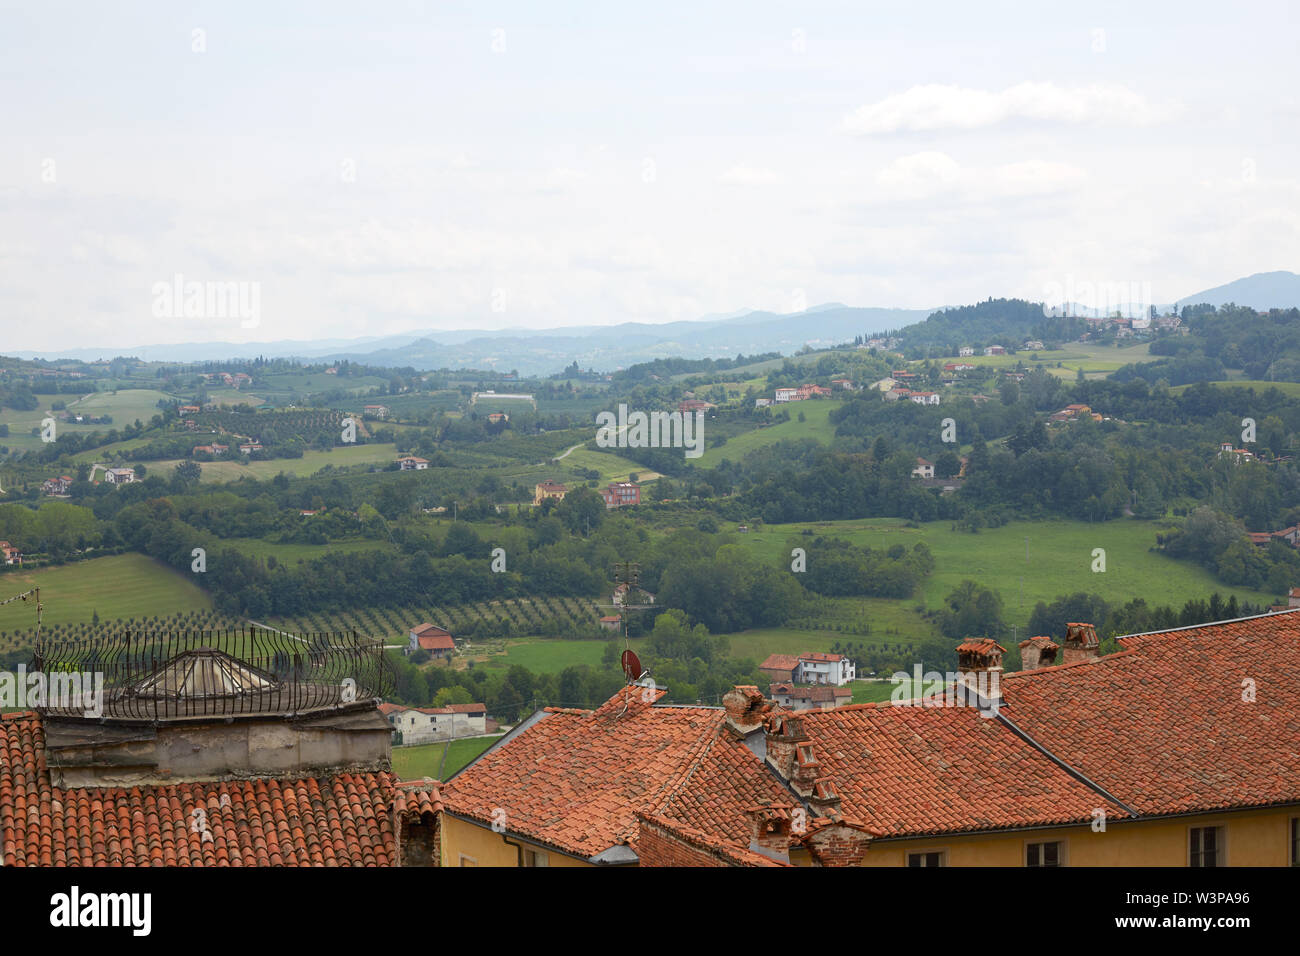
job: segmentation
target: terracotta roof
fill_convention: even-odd
[[[1080,782],[998,720],[982,717],[975,707],[899,706],[887,703],[850,705],[833,710],[799,712],[798,717],[818,767],[817,780],[831,782],[841,798],[840,812],[890,836],[912,835],[1087,822],[1095,808],[1104,808],[1109,820],[1127,815],[1123,809]]]
[[[438,785],[432,781],[401,783],[389,772],[344,773],[329,777],[288,780],[265,779],[133,787],[66,789],[52,786],[45,760],[44,735],[40,717],[28,712],[0,716],[0,838],[5,864],[11,866],[255,866],[388,866],[396,862],[396,821],[404,816],[437,813],[441,808]]]
[[[1118,798],[1145,815],[1300,801],[1300,614],[1293,611],[1119,639],[1124,650],[1101,658],[1004,676],[1005,714],[1026,732]],[[1252,687],[1254,700],[1243,701]]]
[[[815,652],[812,652],[799,655],[798,660],[803,661],[826,662],[839,662],[845,658],[845,655],[837,653]]]
[[[420,648],[428,650],[455,650],[455,644],[454,639],[446,633],[440,634],[422,634],[417,636],[417,643]]]
[[[548,709],[537,722],[487,752],[443,787],[443,800],[450,811],[490,824],[494,807],[505,811],[507,830],[587,859],[617,845],[635,846],[639,831],[636,812],[660,815],[737,846],[749,846],[749,825],[742,809],[761,802],[789,802],[783,786],[765,770],[757,757],[725,729],[725,711],[718,708],[652,705],[637,688],[621,690],[596,711]],[[657,701],[665,692],[659,689],[652,694]]]
[[[411,633],[415,634],[417,637],[429,634],[449,635],[450,632],[439,626],[429,623],[423,623],[411,629]]]
[[[759,666],[760,669],[788,670],[793,670],[798,666],[799,658],[793,655],[771,654]]]

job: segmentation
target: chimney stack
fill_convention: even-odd
[[[725,710],[727,726],[743,737],[762,727],[766,715],[771,709],[771,704],[754,685],[737,685],[723,696],[722,701]]]
[[[1060,646],[1045,636],[1037,636],[1019,643],[1023,671],[1031,671],[1055,665]]]
[[[1067,623],[1067,632],[1064,643],[1063,652],[1063,663],[1068,664],[1079,661],[1095,659],[1099,653],[1099,640],[1092,624],[1088,623]]]
[[[792,838],[792,818],[788,808],[784,807],[763,805],[747,808],[746,812],[751,824],[751,838],[750,849],[776,861],[788,863],[790,846]]]
[[[979,638],[966,640],[956,648],[958,655],[958,668],[962,685],[982,698],[999,705],[1003,702],[1001,690],[1002,657],[1006,649],[990,638]]]

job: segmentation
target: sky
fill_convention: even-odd
[[[828,302],[909,309],[964,304],[1002,295],[1041,300],[1064,288],[1143,289],[1161,303],[1256,272],[1300,268],[1300,7],[1284,3],[887,3],[451,3],[40,2],[0,2],[0,351],[185,342],[347,338],[439,330],[665,322],[756,309],[785,313]]]

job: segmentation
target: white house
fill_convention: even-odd
[[[941,402],[939,393],[927,391],[920,391],[918,392],[912,392],[908,399],[915,403],[925,405],[937,405]]]
[[[384,703],[379,708],[395,731],[402,733],[402,745],[411,745],[486,734],[486,711],[484,703],[456,704],[441,707],[413,708]]]
[[[776,388],[774,394],[776,403],[783,403],[798,400],[798,388]]]
[[[934,464],[928,460],[921,457],[917,457],[917,466],[911,471],[911,475],[925,479],[927,479],[935,477],[934,468]]]
[[[959,357],[970,357],[974,355],[975,351],[973,347],[964,346],[959,349]]]
[[[398,459],[399,467],[401,471],[418,470],[427,470],[429,466],[429,461],[420,457],[412,456],[407,456]]]
[[[111,484],[119,484],[132,483],[137,479],[133,468],[109,468],[105,470],[105,480]]]
[[[841,654],[814,652],[800,655],[795,675],[795,682],[807,684],[829,684],[840,687],[856,679],[856,669],[854,663],[847,657]]]

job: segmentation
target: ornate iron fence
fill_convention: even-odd
[[[394,673],[379,641],[350,632],[293,634],[256,627],[247,629],[164,631],[132,630],[86,639],[40,641],[36,647],[32,669],[44,674],[49,688],[41,712],[64,716],[91,716],[152,721],[225,716],[300,715],[346,707],[380,698],[391,691]],[[81,695],[67,693],[76,686]]]

